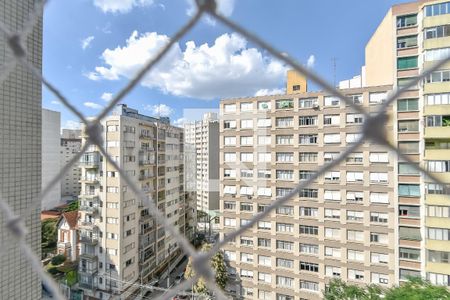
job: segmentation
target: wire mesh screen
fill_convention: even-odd
[[[173,287],[162,295],[161,299],[168,299],[189,288],[198,278],[203,277],[209,290],[213,292],[215,299],[226,299],[227,295],[214,283],[214,276],[208,262],[214,254],[218,251],[227,243],[243,233],[284,203],[298,194],[300,190],[308,186],[319,177],[339,164],[366,141],[370,141],[384,146],[390,151],[395,151],[400,160],[409,163],[429,179],[445,186],[440,180],[415,163],[390,143],[386,137],[384,127],[388,119],[386,112],[388,107],[393,104],[401,93],[416,85],[432,72],[450,61],[449,57],[438,62],[424,71],[401,88],[393,91],[375,113],[370,113],[358,105],[321,77],[263,39],[227,18],[216,12],[216,4],[214,0],[197,0],[197,11],[183,27],[178,30],[156,56],[152,58],[143,65],[140,70],[112,99],[107,106],[92,120],[83,115],[60,90],[45,78],[40,71],[27,61],[27,48],[25,44],[26,39],[42,17],[45,6],[45,1],[36,1],[34,10],[20,32],[16,32],[14,28],[8,28],[4,23],[0,22],[0,30],[12,56],[0,71],[0,82],[6,79],[18,64],[25,68],[59,99],[63,105],[79,118],[86,127],[87,141],[82,148],[48,185],[33,202],[35,206],[39,207],[41,200],[70,168],[87,150],[90,145],[96,145],[101,153],[111,165],[115,167],[124,181],[148,208],[153,217],[175,238],[185,254],[192,258],[192,265],[195,271],[195,276]],[[314,174],[306,180],[301,182],[289,193],[273,200],[267,209],[253,217],[250,221],[216,243],[211,250],[205,253],[197,252],[190,243],[177,229],[167,222],[166,218],[159,211],[152,199],[147,196],[105,150],[101,134],[102,130],[100,123],[112,110],[143,78],[169,51],[173,45],[188,33],[199,21],[203,15],[207,15],[243,36],[258,46],[267,51],[275,58],[285,63],[323,88],[325,92],[342,100],[356,112],[364,116],[364,121],[360,138],[353,143],[334,160],[318,168]],[[44,270],[39,259],[24,241],[26,230],[21,215],[16,215],[9,205],[7,199],[0,199],[0,209],[6,217],[5,226],[19,242],[20,249],[44,283],[51,291],[55,298],[64,299],[57,285],[53,280]],[[29,207],[27,211],[31,211],[34,207]],[[124,284],[131,285],[136,284],[125,282]]]

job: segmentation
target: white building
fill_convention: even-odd
[[[60,112],[53,111],[45,109],[42,109],[42,189],[45,189],[52,179],[57,175],[61,168],[59,157],[60,137],[60,132],[61,116]],[[61,187],[59,183],[52,187],[51,191],[42,199],[42,210],[50,209],[60,204],[61,204]]]

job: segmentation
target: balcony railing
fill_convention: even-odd
[[[93,184],[98,184],[100,180],[100,178],[95,176],[82,176],[80,179],[80,181]]]
[[[92,245],[96,245],[98,242],[98,238],[95,236],[80,236],[80,242],[83,243]]]
[[[80,206],[79,210],[82,211],[86,212],[90,214],[94,214],[96,215],[100,213],[100,209],[99,207],[83,205],[80,205]]]
[[[71,248],[71,243],[69,242],[58,242],[57,247],[57,248],[62,249],[67,249]]]

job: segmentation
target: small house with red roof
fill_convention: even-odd
[[[58,221],[57,226],[58,235],[57,244],[57,254],[62,254],[66,256],[69,260],[73,261],[77,260],[79,252],[79,237],[77,231],[77,223],[79,216],[78,211],[71,211],[62,213]]]

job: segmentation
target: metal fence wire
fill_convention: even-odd
[[[102,154],[117,170],[125,182],[148,208],[152,216],[172,235],[176,238],[184,254],[192,257],[192,265],[197,275],[175,286],[159,297],[161,299],[168,299],[188,289],[200,276],[205,279],[208,288],[217,299],[227,299],[227,295],[214,283],[214,275],[209,266],[209,259],[227,243],[243,233],[284,203],[297,195],[300,190],[306,187],[327,171],[338,165],[352,152],[359,147],[367,140],[384,146],[390,151],[396,152],[400,160],[409,163],[429,179],[447,187],[443,182],[412,161],[386,139],[384,127],[388,119],[386,112],[388,107],[394,103],[399,95],[406,90],[422,81],[428,75],[450,61],[450,56],[440,61],[413,79],[404,87],[394,90],[376,113],[369,113],[360,106],[356,105],[347,97],[325,80],[264,40],[216,11],[217,3],[213,0],[196,0],[197,10],[187,23],[179,29],[157,55],[146,62],[139,71],[113,98],[100,114],[94,120],[88,120],[59,89],[46,79],[31,63],[27,62],[27,49],[23,46],[28,36],[42,17],[46,1],[36,0],[34,9],[20,32],[13,32],[0,20],[0,30],[3,34],[13,58],[7,62],[0,74],[0,85],[18,65],[22,65],[59,99],[63,105],[79,118],[86,128],[87,140],[80,152],[76,154],[70,162],[64,166],[26,211],[31,212],[33,208],[39,207],[42,199],[60,179],[80,158],[86,151],[90,145],[96,145]],[[102,129],[100,123],[111,111],[169,51],[173,45],[188,33],[199,21],[205,14],[243,36],[256,45],[266,50],[274,57],[290,66],[298,72],[305,75],[331,95],[339,98],[356,111],[364,115],[364,121],[361,137],[331,162],[323,165],[307,180],[301,182],[291,192],[284,196],[273,200],[266,210],[254,216],[249,223],[239,228],[216,243],[212,249],[205,253],[196,251],[185,237],[179,233],[178,229],[169,224],[153,202],[116,163],[105,150],[101,136]],[[24,241],[26,230],[21,216],[15,214],[8,204],[7,199],[0,198],[0,209],[3,213],[6,221],[4,225],[18,241],[19,248],[47,287],[56,299],[64,299],[56,283],[46,272],[42,266],[39,258]],[[127,286],[135,284],[126,282]]]

